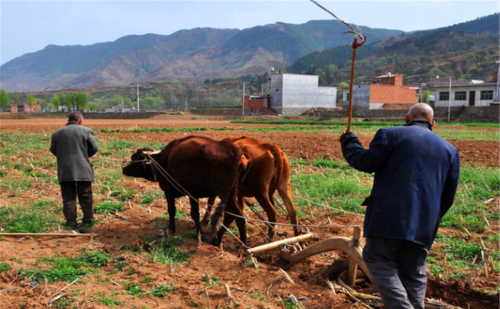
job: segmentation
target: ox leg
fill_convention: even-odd
[[[246,245],[247,237],[246,220],[243,218],[236,218],[232,215],[226,214],[224,216],[223,225],[225,226],[220,228],[220,229],[217,234],[217,237],[214,242],[212,242],[213,245],[218,246],[221,244],[223,235],[224,235],[226,231],[225,227],[229,229],[229,228],[233,221],[237,221],[236,222],[240,236],[240,240]],[[243,215],[236,212],[234,212],[238,215]]]
[[[198,241],[201,242],[202,231],[201,229],[200,218],[199,209],[199,205],[198,201],[191,199],[190,200],[191,209],[190,213],[193,220],[195,224]]]
[[[175,219],[176,209],[175,202],[175,198],[168,196],[166,196],[168,208],[169,220],[169,229],[173,235],[174,234],[175,234],[176,227],[175,226]]]
[[[210,220],[210,217],[212,209],[213,204],[214,206],[215,200],[215,196],[211,197],[208,198],[206,210],[203,218],[201,222],[202,225],[207,227]]]
[[[227,208],[227,212],[224,215],[223,223],[224,227],[223,227],[218,231],[217,236],[212,243],[213,245],[218,246],[221,244],[223,235],[226,231],[226,227],[228,230],[233,221],[236,220],[236,224],[237,224],[240,236],[240,240],[246,245],[247,237],[246,221],[243,215],[243,209],[239,207],[237,202],[236,195],[228,200],[226,207],[224,207],[221,203],[218,207],[216,211],[220,209],[223,210]],[[233,216],[232,214],[239,216],[237,217]],[[243,198],[240,202],[242,203]]]
[[[280,185],[278,188],[278,192],[282,199],[286,207],[290,221],[293,226],[294,235],[297,236],[299,235],[298,222],[297,212],[296,207],[293,202],[291,197],[292,195],[291,187],[289,183],[289,182],[283,186]]]
[[[275,208],[271,202],[271,201],[267,195],[268,194],[257,194],[255,197],[261,206],[265,211],[267,213],[268,221],[270,222],[268,230],[268,237],[273,240],[274,232],[274,228],[276,220],[276,216],[277,214]],[[265,191],[259,190],[259,192],[267,192],[267,188]]]

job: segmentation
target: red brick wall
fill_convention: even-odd
[[[370,103],[384,103],[388,104],[401,103],[406,103],[411,104],[416,103],[416,89],[409,89],[408,87],[392,85],[370,84]],[[396,83],[398,82],[396,79]]]
[[[264,101],[265,100],[261,99],[250,100],[249,97],[245,97],[244,107],[245,109],[245,113],[258,112],[262,110],[263,110],[264,106]]]

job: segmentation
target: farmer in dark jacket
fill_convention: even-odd
[[[83,117],[81,113],[77,111],[72,113],[68,114],[68,123],[62,128],[52,134],[50,150],[57,158],[58,179],[61,187],[63,202],[63,211],[66,221],[65,226],[77,227],[76,197],[78,194],[78,199],[83,212],[83,223],[86,224],[95,221],[93,214],[93,201],[91,184],[94,180],[94,174],[92,166],[89,160],[98,150],[98,145],[96,141],[92,129],[82,126]]]
[[[375,286],[381,297],[386,308],[423,308],[427,277],[426,272],[426,260],[442,218],[453,204],[459,177],[460,161],[457,149],[431,131],[434,124],[432,108],[428,104],[420,103],[412,106],[406,116],[406,125],[401,127],[391,127],[378,130],[368,150],[363,148],[358,139],[353,133],[343,133],[340,139],[343,155],[349,164],[356,169],[368,173],[375,173],[371,195],[363,203],[367,208],[364,224],[364,235],[366,242],[363,252],[363,258],[374,280]]]

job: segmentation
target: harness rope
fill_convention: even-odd
[[[250,218],[248,215],[242,216],[224,210],[223,213],[231,215],[236,218],[239,218],[247,220],[260,222],[272,227],[272,225],[295,227],[316,228],[347,228],[362,227],[362,225],[315,225],[297,224],[273,222],[265,220],[257,213],[253,206],[245,200],[250,209],[260,218],[258,219]],[[135,160],[125,160],[125,161],[106,158],[102,158],[105,160],[116,161],[120,161],[123,163],[128,163],[151,162],[154,168],[153,171],[154,174],[156,169],[170,184],[180,192],[199,203],[199,199],[195,198],[185,189],[155,160],[150,156],[152,155],[146,153],[149,159]],[[345,213],[363,216],[360,214],[321,204],[294,194],[293,196],[303,200],[320,206],[324,208],[343,211]],[[218,223],[243,246],[249,248],[228,228],[221,223]],[[258,228],[269,240],[271,240],[264,231]],[[206,204],[208,205],[203,208],[206,210],[208,206],[215,206]]]

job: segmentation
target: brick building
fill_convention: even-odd
[[[245,96],[244,99],[244,113],[245,115],[252,114],[261,114],[265,112],[265,107],[264,105],[267,100],[267,98],[263,96]]]
[[[368,85],[353,85],[353,95],[352,99],[353,105],[363,105],[371,109],[381,108],[388,105],[413,104],[417,102],[417,91],[418,87],[412,87],[403,85],[403,75],[399,74],[394,75],[388,74],[377,77],[377,80]],[[342,98],[344,106],[347,106],[349,101],[349,89],[344,89]]]
[[[30,107],[29,105],[25,104],[21,104],[19,105],[10,105],[10,112],[13,113],[24,113],[41,112],[41,105],[36,104]]]

